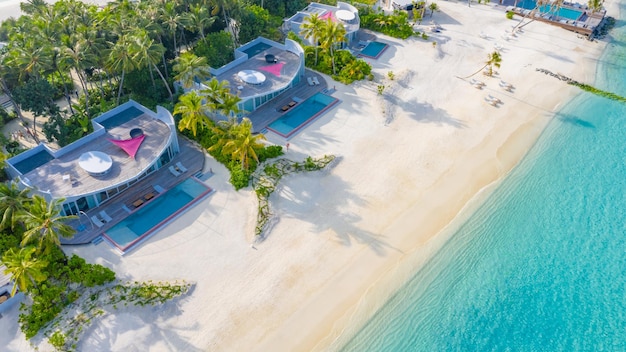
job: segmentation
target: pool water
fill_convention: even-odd
[[[370,57],[376,59],[381,55],[383,51],[387,48],[387,44],[375,41],[371,41],[365,48],[361,50],[360,54],[363,56]]]
[[[154,199],[131,214],[125,219],[115,225],[108,230],[102,235],[123,252],[127,252],[132,247],[152,233],[186,210],[193,204],[213,190],[194,179],[187,179]]]
[[[268,126],[268,129],[284,137],[289,137],[298,131],[307,124],[312,121],[339,101],[338,100],[330,96],[321,93],[317,93],[294,107]]]
[[[119,126],[143,114],[143,112],[135,107],[130,107],[121,111],[115,115],[108,118],[100,123],[104,128],[109,129]]]
[[[550,13],[555,15],[559,17],[571,20],[578,20],[582,14],[582,11],[575,10],[568,8],[561,8],[560,7],[558,11],[554,11],[549,5],[544,5],[539,8],[539,12],[543,14],[546,13]],[[526,9],[531,10],[536,7],[536,2],[532,0],[525,0],[517,3],[517,6]]]
[[[264,51],[270,48],[271,48],[271,46],[265,43],[258,43],[242,51],[245,52],[248,56],[248,58],[251,58]]]
[[[18,162],[13,165],[16,169],[24,175],[33,170],[45,164],[54,159],[54,158],[47,150],[42,150],[34,154],[23,160]]]

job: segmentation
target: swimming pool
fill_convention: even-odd
[[[264,51],[270,48],[271,48],[271,46],[265,43],[260,42],[242,51],[247,54],[249,58],[251,58]]]
[[[143,114],[143,112],[135,107],[130,107],[124,110],[123,110],[111,117],[99,123],[103,126],[107,130],[121,125]]]
[[[174,218],[188,209],[195,203],[212,191],[212,189],[193,179],[187,179],[174,187],[161,194],[145,205],[141,207],[126,218],[103,233],[103,237],[124,253],[145,239]]]
[[[582,11],[580,11],[568,8],[561,8],[557,11],[553,11],[549,5],[544,5],[539,8],[539,12],[543,14],[546,13],[550,13],[555,15],[559,17],[571,20],[578,20],[582,14]],[[536,7],[536,2],[532,0],[524,0],[517,3],[517,6],[526,9],[531,10]]]
[[[266,128],[284,137],[289,137],[298,131],[307,124],[312,121],[339,101],[335,98],[321,93],[317,93],[301,103],[300,103],[273,122]]]
[[[387,47],[388,46],[387,44],[375,41],[371,41],[366,47],[361,50],[360,55],[372,58],[377,59]]]
[[[54,159],[54,157],[46,150],[42,150],[30,156],[25,159],[14,164],[13,166],[24,175],[25,174],[45,164]]]

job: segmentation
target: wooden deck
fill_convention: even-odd
[[[76,228],[85,228],[70,239],[61,238],[61,243],[66,245],[90,244],[94,239],[111,227],[124,219],[138,208],[132,204],[141,199],[143,203],[139,208],[159,197],[159,192],[153,187],[157,185],[166,190],[203,170],[205,158],[204,151],[187,139],[179,135],[180,152],[166,165],[149,176],[133,185],[128,189],[111,199],[101,206],[86,212],[87,216],[83,214],[79,215],[79,219],[71,221],[70,225]],[[98,214],[103,209],[113,220],[100,228],[92,224],[91,217]],[[177,177],[168,170],[168,165],[174,165],[180,161],[188,171]],[[131,210],[130,214],[126,209]]]
[[[293,101],[300,101],[305,100],[317,93],[328,88],[328,84],[321,74],[305,69],[305,76],[297,85],[283,93],[253,112],[248,116],[253,124],[253,133],[259,133],[267,128],[267,126],[273,122],[286,112],[281,109]],[[307,81],[307,77],[318,77],[319,85],[310,86]]]

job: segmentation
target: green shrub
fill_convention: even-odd
[[[359,12],[361,23],[361,28],[364,28],[383,33],[396,38],[405,39],[413,35],[414,32],[412,26],[408,20],[408,14],[404,11],[394,11],[393,14],[388,15],[383,12],[377,13],[373,12],[370,8],[360,8]]]
[[[507,11],[506,14],[506,18],[511,20],[512,19],[513,19],[515,13],[512,11]]]

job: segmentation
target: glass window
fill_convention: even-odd
[[[123,184],[118,187],[119,192],[121,192],[129,187],[128,186],[127,184]]]
[[[79,210],[82,211],[86,211],[90,209],[86,198],[84,197],[82,197],[76,200],[76,204]]]
[[[166,164],[171,160],[169,152],[169,148],[168,147],[160,157],[159,160],[161,166]]]

